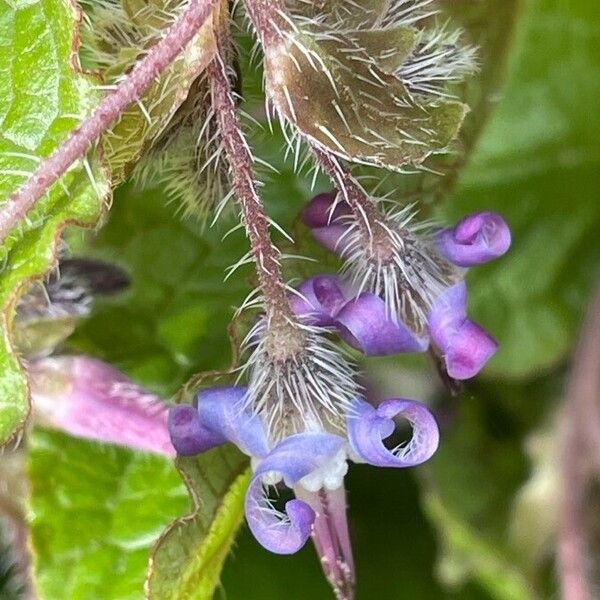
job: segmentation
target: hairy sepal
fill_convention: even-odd
[[[459,130],[468,108],[460,102],[441,99],[425,99],[412,95],[398,76],[384,70],[360,43],[361,35],[344,33],[334,34],[315,26],[311,30],[299,29],[282,32],[282,44],[265,48],[266,83],[267,92],[277,109],[297,130],[314,143],[350,161],[397,170],[421,164],[429,155],[447,150]],[[370,44],[374,46],[375,40],[373,35]]]

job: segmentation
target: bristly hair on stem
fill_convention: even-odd
[[[107,95],[89,118],[84,121],[52,155],[41,161],[30,179],[2,205],[0,212],[0,241],[4,240],[8,234],[60,177],[89,150],[121,115],[129,105],[139,99],[144,92],[164,69],[170,65],[191,40],[210,15],[216,0],[190,0],[190,4],[165,35],[132,70],[115,89]]]
[[[304,350],[306,337],[291,308],[288,297],[289,290],[282,273],[280,253],[271,240],[269,220],[258,192],[253,165],[253,156],[242,129],[236,99],[231,80],[235,75],[230,66],[231,44],[228,30],[217,32],[217,55],[207,68],[207,77],[211,93],[212,103],[225,156],[229,165],[229,174],[232,190],[240,209],[242,222],[246,230],[250,245],[250,254],[255,264],[268,327],[265,350],[271,358],[280,362],[285,362]]]

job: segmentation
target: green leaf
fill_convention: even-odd
[[[6,200],[27,178],[37,165],[39,159],[53,152],[99,100],[92,79],[73,70],[72,52],[78,16],[75,7],[66,0],[48,0],[9,2],[0,0],[0,157],[0,202]],[[28,413],[28,395],[26,381],[10,340],[14,305],[20,290],[26,282],[45,273],[53,262],[60,233],[67,223],[90,225],[98,221],[102,206],[101,199],[109,193],[105,174],[94,160],[87,163],[88,173],[81,166],[71,169],[49,193],[10,234],[0,248],[0,258],[3,268],[0,280],[1,333],[0,338],[0,446],[24,423]]]
[[[248,459],[233,447],[218,448],[199,457],[178,459],[178,465],[194,501],[195,509],[191,515],[178,519],[161,537],[153,552],[146,586],[148,598],[152,600],[210,600],[219,581],[221,570],[243,519],[244,509],[244,496],[249,480]]]
[[[32,490],[31,501],[31,526],[35,555],[35,583],[43,600],[96,600],[100,598],[127,600],[139,600],[150,549],[167,523],[189,507],[188,497],[170,460],[157,456],[141,454],[71,438],[56,432],[37,430],[30,439],[31,451],[29,470]]]
[[[461,180],[460,188],[445,212],[450,221],[472,211],[491,209],[503,214],[513,231],[513,247],[507,256],[483,268],[474,269],[470,279],[472,313],[500,340],[500,351],[485,370],[487,374],[496,376],[525,377],[549,368],[565,357],[571,347],[590,287],[596,279],[600,253],[600,204],[597,193],[600,183],[600,114],[590,109],[590,99],[600,95],[600,80],[589,75],[600,68],[600,11],[585,0],[571,0],[562,4],[547,0],[530,4],[519,39],[518,58],[501,102]],[[567,82],[575,80],[582,82],[576,89]]]

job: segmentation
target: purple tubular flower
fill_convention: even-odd
[[[463,219],[453,228],[445,229],[439,232],[437,236],[437,246],[444,257],[452,263],[461,267],[469,267],[488,262],[501,256],[507,252],[511,243],[511,234],[508,225],[501,216],[493,212],[480,212],[468,216]]]
[[[385,401],[375,408],[363,401],[357,401],[355,405],[356,415],[350,415],[348,419],[348,431],[350,444],[354,452],[364,461],[375,466],[400,468],[416,466],[428,460],[436,451],[439,443],[439,431],[435,420],[427,408],[422,404],[414,401],[401,399],[391,399]],[[400,416],[408,421],[413,429],[411,441],[390,451],[382,441],[391,435],[395,428],[393,418]]]
[[[335,327],[341,338],[351,346],[371,356],[392,354],[403,352],[424,352],[428,345],[427,339],[419,338],[406,326],[391,316],[384,302],[374,294],[364,293],[353,299],[349,300],[344,296],[338,277],[327,275],[322,275],[305,280],[290,298],[293,310],[306,324]]]
[[[170,442],[167,424],[167,406],[161,399],[135,384],[123,374],[101,361],[84,356],[42,358],[31,362],[28,367],[28,373],[32,399],[36,418],[41,424],[53,427],[73,436],[115,444],[138,450],[174,457],[174,450]]]
[[[341,437],[325,433],[305,433],[291,436],[279,443],[261,463],[253,475],[246,497],[245,508],[248,525],[258,541],[267,549],[278,554],[289,554],[297,552],[306,542],[311,533],[311,529],[316,517],[315,512],[306,502],[297,499],[286,502],[286,516],[273,508],[264,492],[262,477],[275,473],[281,475],[286,486],[292,488],[305,477],[325,466],[342,450],[345,442]]]
[[[496,351],[497,344],[489,334],[466,317],[466,289],[464,285],[464,268],[486,262],[503,255],[510,246],[511,236],[508,226],[501,216],[492,212],[481,212],[465,217],[455,227],[433,231],[415,222],[411,207],[381,212],[380,217],[385,226],[373,232],[371,240],[366,240],[356,217],[349,214],[349,208],[343,201],[335,204],[337,196],[333,193],[319,195],[313,199],[303,213],[304,221],[312,229],[318,241],[346,260],[342,270],[343,282],[327,275],[318,279],[327,281],[327,293],[316,294],[317,278],[303,282],[298,291],[301,298],[294,305],[297,314],[309,323],[335,327],[343,340],[370,356],[425,351],[431,343],[442,354],[449,377],[462,380],[475,376]]]
[[[484,329],[466,317],[467,294],[466,285],[462,282],[449,288],[439,296],[434,305],[429,316],[429,329],[432,340],[436,346],[440,350],[445,361],[448,374],[455,379],[461,380],[468,379],[476,375],[497,350],[497,343]]]
[[[354,577],[353,564],[346,519],[343,483],[349,457],[356,457],[370,464],[387,467],[405,467],[417,465],[428,459],[437,448],[439,436],[436,422],[426,407],[410,400],[388,400],[376,409],[358,398],[344,409],[346,434],[342,430],[332,433],[324,429],[288,435],[278,442],[270,443],[265,422],[246,406],[246,388],[237,386],[208,389],[198,393],[198,407],[174,406],[169,423],[173,445],[184,450],[207,449],[226,440],[232,442],[252,458],[254,473],[246,494],[245,509],[248,525],[258,541],[267,549],[277,554],[289,554],[298,551],[312,534],[319,554],[328,564],[324,566],[327,576],[337,590],[350,587]],[[383,444],[383,440],[394,431],[394,416],[402,416],[412,425],[413,437],[406,446],[390,451]],[[281,481],[295,492],[297,498],[286,503],[284,513],[275,509],[266,494],[266,487]]]

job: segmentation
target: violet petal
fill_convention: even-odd
[[[198,411],[201,425],[205,428],[233,443],[244,453],[253,457],[262,457],[268,455],[269,449],[265,430],[259,416],[244,408],[246,388],[241,386],[233,386],[229,387],[216,387],[203,390],[197,396]]]
[[[228,440],[222,435],[209,430],[202,425],[197,408],[188,404],[181,404],[171,408],[169,412],[168,423],[168,427],[172,443],[174,447],[179,455],[187,456],[199,454],[224,443]]]
[[[454,379],[461,380],[472,378],[478,373],[497,350],[497,343],[484,329],[466,317],[467,292],[465,283],[461,282],[447,289],[435,302],[429,317],[429,329],[432,340],[443,356],[448,374]]]
[[[328,275],[320,275],[306,280],[298,287],[295,293],[290,294],[290,302],[295,314],[307,324],[326,327],[335,325],[335,316],[346,301],[342,291],[337,277]]]
[[[285,515],[272,506],[265,492],[262,481],[263,476],[275,473],[281,474],[286,485],[291,488],[304,477],[327,464],[343,447],[345,442],[343,438],[334,435],[322,433],[305,433],[288,437],[281,442],[265,457],[256,470],[252,478],[246,495],[245,506],[246,517],[250,528],[257,540],[267,549],[278,554],[291,554],[297,552],[306,542],[310,535],[312,526],[315,520],[315,512],[306,502],[297,499],[288,501],[285,506]]]
[[[408,327],[391,316],[383,300],[374,294],[364,293],[358,297],[345,304],[336,316],[339,334],[348,344],[370,356],[386,355],[405,352],[422,352],[427,349],[428,343],[426,339],[417,337]]]
[[[436,451],[439,441],[439,433],[436,421],[426,405],[413,401],[402,399],[391,399],[383,402],[376,408],[361,400],[357,400],[354,407],[355,413],[348,416],[348,437],[353,451],[368,464],[384,467],[409,467],[421,464],[430,458]],[[391,435],[395,427],[393,417],[401,416],[409,422],[412,428],[412,436],[409,442],[391,450],[384,445],[383,440]]]
[[[444,229],[437,234],[437,241],[439,250],[449,261],[458,266],[468,267],[488,262],[505,254],[509,249],[511,242],[511,235],[509,227],[505,221],[499,214],[492,212],[481,212],[465,217],[454,228]]]
[[[498,344],[485,330],[467,318],[458,329],[453,338],[450,346],[444,355],[448,376],[458,380],[470,379],[476,375],[496,352]]]
[[[347,248],[347,244],[344,244],[344,239],[347,234],[348,228],[347,226],[339,224],[333,224],[326,227],[314,228],[311,231],[315,241],[328,250],[340,257],[344,257],[344,253]]]
[[[352,214],[352,209],[344,200],[336,201],[338,195],[336,191],[331,192],[321,193],[314,197],[304,209],[302,213],[302,220],[309,228],[319,228],[328,226],[336,222],[341,218]]]
[[[466,318],[467,298],[467,291],[466,284],[462,281],[446,289],[435,301],[429,315],[428,320],[429,333],[435,345],[444,353],[450,348],[452,341],[458,330]]]
[[[338,200],[336,192],[318,194],[314,197],[304,210],[302,216],[304,223],[311,228],[313,236],[317,242],[332,252],[338,254],[343,253],[343,248],[339,246],[342,239],[348,228],[344,218],[352,214],[350,206],[343,200]]]

